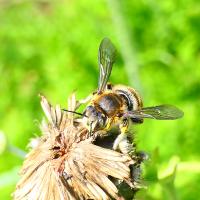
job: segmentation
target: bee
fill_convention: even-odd
[[[116,58],[116,49],[112,43],[108,38],[104,38],[100,44],[99,48],[98,57],[99,73],[98,88],[89,99],[90,101],[83,114],[83,122],[88,128],[92,134],[98,132],[102,135],[107,133],[115,124],[119,125],[120,134],[118,135],[113,144],[113,149],[122,151],[120,144],[127,140],[127,134],[129,126],[130,121],[137,123],[142,123],[144,118],[147,118],[161,120],[172,120],[180,118],[183,116],[183,112],[176,107],[172,105],[162,105],[150,107],[144,107],[140,95],[136,91],[136,90],[130,87],[122,85],[118,85],[114,86],[108,82],[112,69],[114,63]]]

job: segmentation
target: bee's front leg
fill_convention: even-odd
[[[132,146],[129,141],[127,137],[128,128],[129,122],[127,118],[124,118],[122,122],[119,127],[120,128],[120,132],[121,132],[117,137],[114,142],[113,147],[114,151],[115,150],[119,149],[122,153],[127,154],[131,151],[132,147]]]

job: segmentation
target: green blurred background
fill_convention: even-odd
[[[114,84],[119,83],[130,85],[136,88],[142,95],[145,107],[167,103],[178,105],[185,113],[184,118],[176,121],[163,121],[145,120],[145,123],[136,127],[136,140],[138,144],[138,149],[148,152],[151,156],[150,161],[146,163],[144,169],[145,183],[149,188],[138,193],[137,199],[196,200],[200,195],[200,128],[199,124],[200,104],[200,0],[181,0],[177,1],[171,0],[166,1],[156,0],[131,1],[109,0],[96,1],[90,0],[34,0],[0,0],[0,6],[0,132],[0,199],[4,200],[11,199],[10,195],[14,190],[16,182],[19,178],[17,174],[23,161],[17,154],[15,147],[27,151],[27,144],[32,137],[40,134],[38,125],[43,115],[39,101],[38,93],[43,93],[53,104],[60,103],[63,107],[67,107],[67,97],[76,89],[78,98],[83,98],[96,89],[98,76],[97,55],[98,46],[102,38],[106,36],[110,38],[116,46],[119,54],[110,79]],[[7,139],[5,149],[4,135]]]

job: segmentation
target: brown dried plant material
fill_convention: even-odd
[[[132,186],[130,178],[130,170],[129,166],[134,163],[129,156],[121,154],[121,153],[92,144],[94,138],[89,136],[87,129],[86,129],[75,121],[72,113],[64,113],[61,109],[59,105],[52,107],[48,102],[44,96],[41,96],[41,104],[48,122],[43,121],[41,127],[42,133],[43,135],[38,139],[38,144],[27,155],[20,173],[21,179],[16,186],[16,190],[13,195],[15,200],[57,200],[90,199],[119,199],[118,190],[114,183],[111,181],[110,177],[125,181],[127,183]],[[76,106],[76,100],[73,94],[69,100],[69,110],[74,110]]]

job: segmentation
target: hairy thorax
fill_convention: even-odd
[[[113,93],[105,93],[100,95],[99,96],[94,102],[93,100],[93,102],[95,106],[96,106],[109,117],[112,117],[116,115],[121,113],[121,110],[123,105],[123,101],[121,97],[117,94]]]

